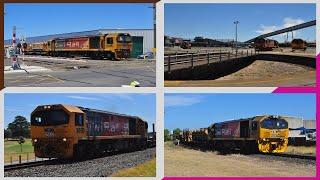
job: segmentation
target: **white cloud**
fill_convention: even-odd
[[[299,19],[295,19],[288,17],[286,19],[285,17],[283,21],[284,25],[283,23],[283,28],[285,28],[293,26],[304,23],[305,21],[301,19],[297,18]]]
[[[260,34],[264,34],[268,33],[281,29],[297,25],[305,22],[305,21],[299,18],[295,19],[293,18],[287,17],[283,19],[283,24],[280,26],[266,26],[262,24],[260,25],[259,29],[255,31],[256,33]]]
[[[66,96],[69,98],[75,99],[88,100],[92,100],[96,101],[100,99],[91,97],[79,96]]]
[[[260,25],[260,29],[256,31],[256,32],[260,34],[264,34],[272,32],[278,29],[280,29],[276,26],[270,26]]]
[[[194,104],[197,104],[203,101],[203,98],[199,96],[191,96],[175,95],[167,95],[169,96],[165,96],[165,105],[166,107],[173,106],[190,106]]]

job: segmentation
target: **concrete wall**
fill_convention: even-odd
[[[239,70],[248,66],[256,60],[273,61],[283,62],[302,65],[313,68],[316,68],[316,62],[315,58],[307,57],[297,56],[266,54],[260,54],[251,56],[248,57],[238,58],[227,60],[220,62],[214,62],[208,65],[208,64],[196,66],[192,68],[191,67],[180,69],[171,70],[171,72],[165,71],[165,80],[184,80],[211,79],[216,79],[233,73]]]

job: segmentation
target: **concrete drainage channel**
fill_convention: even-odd
[[[316,67],[316,62],[315,58],[311,57],[297,56],[284,55],[270,54],[259,54],[256,55],[227,60],[220,62],[215,62],[210,64],[206,64],[195,66],[191,68],[186,68],[173,70],[169,72],[165,72],[165,80],[212,80],[217,79],[236,72],[248,66],[257,60],[281,62],[300,65],[308,67],[315,69]]]

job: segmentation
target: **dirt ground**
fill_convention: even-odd
[[[289,162],[282,160],[277,160],[252,156],[247,156],[238,154],[224,155],[220,155],[214,152],[205,152],[189,149],[173,145],[170,141],[165,144],[164,160],[165,164],[165,176],[210,176],[214,177],[221,176],[292,176],[315,176],[316,172],[315,162],[311,164],[295,162]]]
[[[267,61],[257,60],[250,65],[232,74],[213,80],[206,80],[172,81],[165,81],[165,86],[222,86],[279,86],[314,86],[316,82],[315,75],[316,77],[316,73],[315,69],[299,65],[292,64],[280,62]]]
[[[310,155],[314,155],[315,157],[316,153],[316,146],[288,146],[287,150],[286,151],[287,153],[298,154]]]

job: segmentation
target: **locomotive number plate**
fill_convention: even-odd
[[[271,135],[271,137],[276,138],[274,137],[279,137],[280,136],[280,132],[276,130],[272,130]]]
[[[54,135],[54,129],[50,128],[46,128],[44,131],[44,135],[47,137],[53,137]]]

